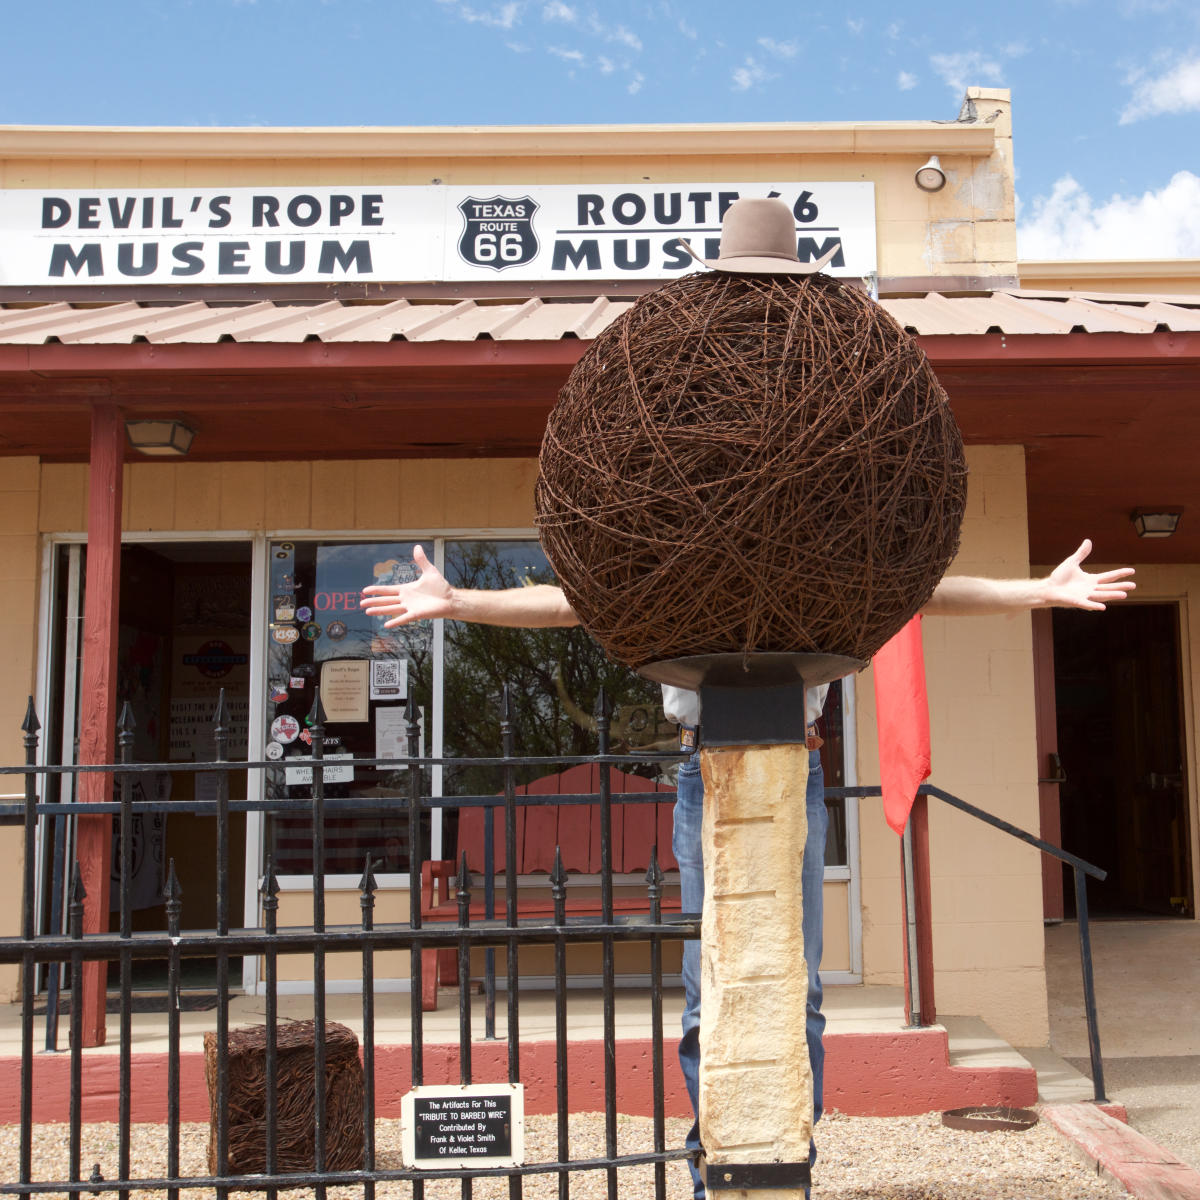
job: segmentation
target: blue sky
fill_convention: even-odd
[[[953,119],[967,84],[1012,88],[1023,257],[1200,257],[1200,0],[1013,0],[1001,5],[938,0],[907,6],[863,0],[802,6],[769,0],[199,0],[0,0],[0,124],[387,125]]]

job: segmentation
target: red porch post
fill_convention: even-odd
[[[79,764],[83,765],[114,762],[124,436],[122,413],[112,404],[100,404],[92,408],[89,493],[87,524],[87,557],[80,696]],[[85,933],[108,932],[112,818],[106,815],[77,819],[77,856],[86,893],[83,922]],[[105,999],[107,968],[106,962],[87,962],[83,974],[83,1046],[99,1046],[106,1041]],[[105,773],[82,773],[78,791],[84,802],[102,802],[112,797],[112,775]]]

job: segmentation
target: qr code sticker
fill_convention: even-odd
[[[372,659],[370,696],[373,700],[402,698],[407,692],[407,660],[395,658]]]

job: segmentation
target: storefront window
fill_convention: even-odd
[[[609,722],[613,752],[675,749],[676,731],[662,716],[660,688],[607,658],[597,644],[580,628],[518,629],[451,623],[446,629],[444,744],[448,758],[495,755],[501,743],[500,723],[502,686],[509,684],[518,756],[582,756],[596,751],[594,708],[600,688],[604,687],[614,711]],[[477,588],[508,588],[557,582],[537,541],[448,541],[446,548],[446,575],[454,586]],[[495,792],[502,786],[502,777],[496,769],[467,767],[447,772],[446,794]],[[528,783],[550,769],[544,765],[520,768],[518,783]],[[658,774],[655,766],[631,767],[645,774]]]
[[[412,682],[423,744],[428,736],[432,634],[427,623],[392,631],[382,629],[383,621],[363,614],[358,603],[362,587],[369,582],[403,582],[414,577],[412,542],[275,542],[270,546],[267,670],[267,756],[280,764],[266,772],[267,799],[308,799],[312,783],[310,715],[318,686],[325,716],[326,797],[331,801],[354,798],[353,816],[330,807],[325,826],[326,872],[332,874],[360,873],[368,854],[383,872],[408,871],[408,820],[389,799],[408,793],[407,769],[359,767],[352,760],[402,756],[407,752],[407,692]],[[307,817],[282,815],[270,819],[268,841],[278,872],[285,874],[312,873],[312,826]],[[425,816],[423,835],[428,849],[429,817]]]
[[[326,820],[326,871],[330,874],[359,874],[368,854],[382,872],[407,873],[409,864],[408,821],[396,800],[408,794],[407,770],[357,766],[352,760],[403,756],[407,751],[407,690],[414,689],[423,754],[437,743],[432,723],[436,672],[441,672],[442,757],[464,761],[422,781],[447,796],[499,796],[505,782],[501,768],[469,765],[465,761],[501,753],[502,690],[509,685],[516,756],[554,760],[587,755],[596,751],[595,704],[602,686],[611,700],[610,745],[614,753],[676,750],[677,731],[663,716],[660,688],[611,660],[580,628],[518,629],[447,621],[439,659],[429,621],[390,631],[359,608],[361,589],[368,582],[405,582],[415,577],[412,542],[337,541],[275,541],[269,547],[266,755],[279,763],[265,773],[267,798],[301,800],[311,797],[311,737],[308,720],[318,686],[325,714],[326,795],[330,801],[353,798],[353,815],[329,807]],[[497,589],[556,582],[537,540],[468,539],[442,542],[445,578],[455,587]],[[280,874],[312,874],[312,821],[299,814],[270,817],[267,842]],[[823,719],[825,779],[831,786],[844,782],[841,687],[833,685]],[[453,859],[466,848],[454,806],[423,818],[423,854],[430,854],[432,820],[442,820],[442,855]],[[551,761],[517,767],[516,784],[558,790],[564,764]],[[845,802],[832,800],[826,865],[846,864]],[[632,762],[621,770],[673,787],[673,769]],[[438,541],[423,541],[431,557]],[[575,790],[569,777],[562,790]]]
[[[601,686],[611,700],[610,745],[614,753],[676,749],[677,733],[662,715],[660,688],[608,659],[596,643],[580,628],[516,629],[452,623],[445,628],[444,741],[446,757],[492,756],[501,746],[502,691],[508,683],[517,756],[551,758],[594,754],[597,742],[594,709]],[[508,588],[557,582],[538,542],[531,540],[446,542],[446,575],[455,587]],[[591,789],[586,767],[572,771],[563,764],[543,763],[518,767],[515,782],[538,790],[580,792]],[[502,793],[504,776],[499,768],[464,766],[445,770],[444,794],[486,796]],[[466,851],[471,862],[478,861],[482,821],[465,816],[461,826],[455,809],[447,809],[445,836],[447,854]],[[548,817],[526,826],[521,870],[544,869],[553,855],[553,823]],[[622,867],[645,869],[655,836],[649,833],[643,846],[630,845]],[[632,763],[622,769],[654,780],[664,774],[661,765]],[[577,823],[597,820],[593,809],[575,808],[568,816]],[[587,869],[582,859],[569,856],[568,869]]]

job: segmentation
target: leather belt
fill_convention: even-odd
[[[694,751],[699,749],[701,744],[700,728],[681,724],[679,728],[680,740],[680,750],[685,751]],[[810,751],[819,750],[824,744],[824,740],[818,733],[816,723],[811,723],[806,728],[806,748]]]

